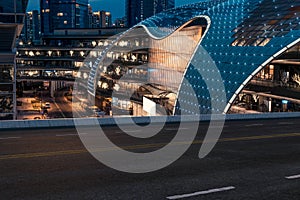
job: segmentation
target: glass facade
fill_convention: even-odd
[[[169,107],[169,114],[177,114],[181,113],[192,114],[197,114],[196,110],[203,114],[216,113],[227,113],[237,97],[253,78],[275,79],[277,68],[269,64],[276,58],[296,45],[300,37],[300,1],[272,0],[214,0],[187,5],[160,13],[142,22],[120,36],[104,51],[102,56],[92,65],[88,83],[89,93],[95,96],[107,94],[106,99],[116,88],[120,89],[122,84],[116,86],[117,80],[135,73],[144,73],[143,79],[148,83],[138,87],[130,81],[126,81],[132,89],[137,91],[139,98],[131,97],[132,108],[136,104],[141,105],[141,96],[166,93],[175,96],[173,113]],[[193,47],[192,42],[185,42],[180,39],[172,39],[186,24],[197,17],[203,19],[194,24],[199,26],[196,32],[191,32],[197,44]],[[118,50],[114,49],[123,40],[132,45],[147,42],[148,48],[142,47],[141,49],[115,55],[117,59],[111,56]],[[143,41],[135,41],[138,37],[135,30],[142,27],[146,34],[142,33]],[[115,59],[128,63],[131,67],[116,64]],[[168,105],[169,101],[165,102],[161,99],[155,101],[161,105]],[[122,71],[116,78],[110,77],[117,71]],[[204,35],[196,33],[206,27]],[[146,56],[147,65],[140,64]],[[176,53],[165,52],[165,49],[170,49]],[[172,44],[177,44],[177,49],[172,49]],[[138,64],[133,65],[134,62],[138,62],[140,67],[132,67]],[[177,55],[183,55],[182,59],[176,59]],[[159,68],[156,62],[165,65]],[[157,50],[156,44],[164,50]],[[103,85],[103,80],[108,80],[108,83]],[[197,103],[192,100],[196,95]],[[185,100],[178,103],[179,98]],[[293,79],[298,80],[295,74]],[[189,58],[185,59],[185,53]],[[99,76],[101,84],[97,84],[99,80]],[[97,89],[99,85],[103,88]]]
[[[289,112],[300,111],[300,80],[299,76],[300,72],[300,42],[293,47],[289,49],[280,56],[276,58],[267,65],[255,75],[236,98],[230,110],[231,113],[242,113],[265,112]]]
[[[115,43],[107,53],[107,57],[102,60],[98,63],[99,68],[96,77],[100,77],[97,81],[95,85],[91,85],[96,91],[95,96],[102,101],[98,106],[105,111],[112,109],[114,114],[120,114],[145,115],[142,111],[143,101],[144,97],[159,104],[162,108],[156,113],[161,114],[166,113],[170,115],[174,114],[174,109],[177,93],[181,83],[182,78],[191,56],[195,50],[207,27],[207,22],[204,18],[197,17],[185,23],[176,31],[168,37],[162,40],[154,39],[148,35],[144,28],[138,27],[122,35],[122,39]],[[111,93],[115,90],[114,94]]]
[[[2,0],[0,2],[0,22],[7,23],[23,23],[24,15],[27,6],[28,0],[12,0],[8,1]]]

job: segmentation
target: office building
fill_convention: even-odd
[[[90,18],[91,22],[90,23],[90,28],[105,28],[112,27],[112,16],[110,12],[104,11],[98,11],[96,12],[92,12]]]
[[[41,28],[42,34],[47,35],[52,34],[55,29],[72,28],[89,28],[89,17],[88,15],[89,11],[88,0],[41,0],[40,2],[41,24]]]
[[[126,0],[125,5],[125,9],[127,21],[127,27],[131,27],[140,22],[150,17],[168,9],[173,8],[174,8],[175,5],[174,0]]]
[[[21,41],[27,43],[40,44],[40,15],[37,10],[33,10],[26,13],[25,17],[24,26],[21,37],[23,41]]]
[[[123,17],[121,18],[117,18],[114,23],[114,26],[117,27],[125,27],[126,25],[125,26],[126,18],[127,17]]]
[[[24,44],[18,46],[17,51],[16,60],[17,70],[16,74],[17,80],[17,92],[20,97],[28,93],[33,94],[32,90],[46,88],[44,91],[47,95],[53,96],[57,89],[64,87],[68,85],[73,85],[74,79],[77,77],[81,77],[85,80],[87,77],[87,72],[76,73],[84,66],[84,60],[89,59],[91,60],[95,58],[101,53],[100,49],[104,48],[105,40],[126,30],[123,28],[105,28],[101,29],[66,29],[54,30],[53,35],[43,36],[41,42],[45,45]]]

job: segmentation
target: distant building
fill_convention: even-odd
[[[69,28],[89,28],[89,21],[88,17],[89,9],[88,0],[50,0],[52,1],[46,0],[40,0],[41,18],[41,28],[42,34],[47,35],[52,34],[54,29]]]
[[[126,17],[121,17],[123,18],[117,18],[114,23],[114,26],[117,27],[125,27],[126,26],[125,21],[126,23]]]
[[[93,23],[93,11],[91,6],[89,3],[88,8],[88,23],[89,21],[88,27],[91,28]]]
[[[175,0],[126,0],[125,8],[128,28],[129,27],[131,27],[140,22],[152,16],[168,9],[174,8],[175,4]]]
[[[90,24],[90,28],[105,28],[112,27],[112,16],[110,12],[105,11],[101,10],[103,11],[92,12],[92,14],[90,11],[90,15],[89,19],[91,20],[89,24]]]
[[[48,90],[51,96],[54,96],[54,91],[62,87],[72,84],[74,81],[75,77],[82,77],[84,81],[88,78],[87,73],[77,73],[80,68],[85,66],[84,60],[86,59],[90,62],[99,56],[105,46],[106,40],[115,35],[125,31],[125,28],[104,28],[100,29],[60,29],[54,30],[53,34],[41,37],[43,45],[29,45],[27,44],[19,45],[17,49],[16,63],[17,67],[16,75],[18,92],[19,96],[22,96],[26,90],[32,90],[32,86],[38,85],[42,86],[46,84],[48,86]]]
[[[24,27],[23,26],[22,36],[23,42],[30,43],[39,44],[40,42],[40,16],[38,12],[38,10],[32,10],[34,11],[27,12],[25,16]]]

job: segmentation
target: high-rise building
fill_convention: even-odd
[[[89,15],[92,15],[89,17],[91,21],[90,22],[90,28],[104,28],[111,27],[112,25],[112,16],[110,12],[104,11],[96,11],[98,12],[93,12]]]
[[[125,27],[126,17],[121,17],[123,18],[117,18],[114,23],[114,26],[117,27]]]
[[[30,43],[39,44],[40,42],[40,15],[37,9],[26,13],[25,17],[24,26],[22,33],[22,39],[25,41],[23,42]]]
[[[0,0],[0,120],[5,119],[16,119],[16,67],[15,62],[16,50],[15,45],[16,39],[20,34],[23,26],[23,22],[28,0]]]
[[[136,24],[142,21],[143,20],[163,11],[172,8],[174,8],[175,4],[175,0],[126,0],[125,8],[127,21],[127,26],[131,27]]]
[[[47,35],[52,34],[54,29],[69,28],[89,28],[89,20],[88,15],[89,11],[88,0],[40,0],[41,18],[41,28],[42,34]]]

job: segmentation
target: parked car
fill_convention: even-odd
[[[50,109],[51,108],[51,104],[48,102],[46,102],[44,108]]]

